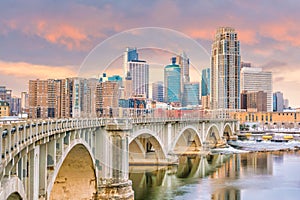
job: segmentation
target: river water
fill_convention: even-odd
[[[130,166],[130,178],[133,183],[133,188],[135,192],[135,200],[144,199],[154,200],[173,199],[192,200],[196,199],[233,200],[257,200],[261,199],[280,200],[296,200],[300,199],[300,152],[295,151],[285,152],[280,151],[276,152],[257,152],[237,154],[219,154],[204,156],[181,156],[179,159],[179,164],[175,166],[163,167]]]

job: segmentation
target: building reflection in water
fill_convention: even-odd
[[[178,160],[178,165],[170,166],[130,166],[130,172],[129,176],[133,183],[133,188],[135,192],[135,199],[173,199],[176,197],[185,195],[187,193],[193,193],[196,191],[190,191],[184,186],[189,185],[193,185],[200,192],[209,193],[211,199],[218,200],[237,200],[241,199],[241,187],[237,186],[235,181],[243,177],[251,175],[249,174],[256,176],[272,174],[272,156],[268,153],[250,153],[246,154],[223,155],[193,156],[180,156]],[[194,199],[198,199],[196,195]]]

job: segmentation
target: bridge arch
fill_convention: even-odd
[[[167,158],[167,154],[162,141],[158,136],[156,133],[151,130],[147,129],[141,129],[133,133],[133,135],[129,140],[129,162],[132,163],[136,163],[136,164],[140,162],[142,163],[149,162],[153,163],[154,159],[158,163]]]
[[[201,146],[202,146],[202,141],[197,130],[194,126],[189,125],[185,127],[178,133],[174,141],[171,146],[170,151],[174,152],[183,153],[186,151],[194,151]]]
[[[84,140],[80,139],[74,139],[70,144],[65,150],[56,166],[47,189],[47,199],[86,199],[91,199],[93,195],[96,191],[97,183],[97,170],[95,166],[95,160],[93,156],[92,152],[88,144]]]
[[[209,147],[214,147],[218,144],[216,143],[221,140],[221,136],[219,128],[215,124],[211,124],[207,130],[207,131],[205,135],[205,141],[208,146],[209,144]]]
[[[22,182],[17,176],[14,176],[9,179],[8,179],[6,184],[5,184],[3,189],[4,195],[5,196],[0,195],[0,199],[15,200],[26,200],[26,195],[23,183]]]
[[[223,129],[222,133],[225,138],[229,139],[230,136],[233,136],[233,129],[231,124],[230,123],[226,123],[223,128]]]

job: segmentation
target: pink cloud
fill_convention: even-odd
[[[69,66],[57,66],[37,65],[33,64],[24,62],[9,62],[1,61],[0,59],[0,74],[6,76],[11,76],[17,78],[24,78],[33,79],[37,78],[41,79],[56,78],[60,78],[71,77],[76,75],[74,68],[75,67]]]

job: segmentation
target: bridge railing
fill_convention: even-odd
[[[133,119],[137,122],[140,121],[144,121],[144,119],[148,119],[147,121],[153,120],[157,121],[158,119],[165,120],[194,120],[205,119],[209,120],[214,119],[232,119],[232,110],[221,109],[217,110],[192,109],[173,109],[151,108],[146,109],[144,108],[108,108],[100,110],[102,111],[98,113],[98,118],[128,118]]]

